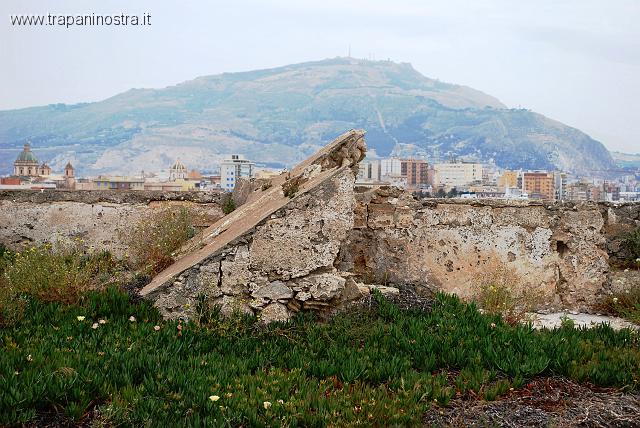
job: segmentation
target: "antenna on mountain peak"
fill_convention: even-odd
[[[348,48],[348,58],[351,58],[351,46],[349,43]]]

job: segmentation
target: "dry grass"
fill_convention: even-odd
[[[479,279],[475,300],[480,307],[487,312],[500,315],[511,325],[527,320],[527,314],[535,309],[540,303],[542,298],[536,290],[523,286],[522,279],[513,268],[509,267],[507,263],[499,261],[498,257],[494,257],[492,262],[487,265],[486,273]]]
[[[135,269],[146,274],[153,275],[161,271],[173,263],[173,253],[197,233],[194,225],[197,221],[197,215],[187,207],[171,207],[155,213],[149,217],[142,220],[131,232],[127,240],[130,252],[130,258]]]

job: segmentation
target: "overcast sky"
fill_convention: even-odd
[[[100,100],[131,88],[162,87],[203,75],[263,68],[346,55],[350,45],[352,56],[409,62],[424,75],[449,82],[467,85],[495,96],[510,107],[525,107],[584,130],[611,149],[640,153],[640,0],[446,0],[440,1],[418,0],[323,0],[223,1],[203,0],[0,0],[0,110],[61,102],[70,103]],[[151,27],[11,27],[10,14],[136,14],[151,13]]]

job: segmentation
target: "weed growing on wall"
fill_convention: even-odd
[[[601,306],[603,311],[626,319],[634,323],[640,324],[640,287],[635,286],[626,290],[619,292],[607,297]]]
[[[235,211],[236,207],[236,204],[231,194],[227,194],[222,205],[222,209],[225,215],[229,214],[234,211]]]
[[[480,307],[489,313],[501,315],[508,323],[515,324],[525,321],[526,314],[534,309],[541,297],[536,295],[534,290],[521,287],[520,278],[514,270],[510,268],[505,263],[495,261],[487,267],[485,275],[480,279],[475,299]]]
[[[127,240],[129,247],[131,261],[136,269],[146,274],[153,275],[159,272],[173,263],[173,253],[197,233],[194,224],[196,220],[196,215],[186,207],[179,207],[165,209],[155,213],[139,222],[132,231]]]
[[[636,259],[640,259],[640,226],[632,232],[625,236],[624,241],[623,241],[625,245],[629,251],[632,256],[633,262]]]

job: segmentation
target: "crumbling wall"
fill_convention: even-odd
[[[168,207],[179,205],[189,207],[202,223],[196,226],[206,227],[224,215],[220,207],[220,193],[186,192],[101,191],[0,191],[0,243],[14,250],[20,250],[27,246],[48,242],[68,242],[74,240],[82,240],[85,246],[108,250],[119,256],[124,256],[127,252],[127,240],[131,231],[141,219]]]
[[[611,203],[604,203],[599,205],[601,214],[605,221],[604,234],[606,238],[606,248],[611,260],[612,264],[618,264],[629,260],[634,257],[629,250],[624,241],[628,234],[640,227],[640,203],[615,204]]]
[[[359,193],[354,228],[343,243],[336,266],[341,270],[352,272],[363,282],[382,284],[411,284],[423,290],[441,290],[469,298],[476,294],[483,281],[491,281],[497,275],[508,275],[515,292],[525,290],[536,296],[540,306],[552,306],[587,310],[609,287],[609,271],[605,232],[605,220],[598,205],[593,203],[573,204],[547,204],[527,202],[440,200],[416,200],[409,194],[396,189],[383,188]]]
[[[224,314],[236,311],[257,314],[267,321],[286,320],[300,310],[329,310],[361,296],[359,289],[348,273],[339,272],[334,266],[342,242],[353,227],[355,204],[354,185],[358,162],[365,156],[364,131],[352,130],[342,135],[289,172],[272,178],[262,186],[249,186],[245,196],[246,202],[235,211],[201,233],[177,252],[179,259],[141,290],[141,295],[151,300],[166,318],[189,318],[195,316],[196,304],[203,300],[209,305],[220,305]]]
[[[173,281],[146,294],[166,318],[188,318],[193,316],[198,299],[202,297],[211,304],[221,306],[223,313],[236,311],[258,314],[269,321],[289,319],[293,313],[303,310],[323,310],[332,308],[344,301],[360,296],[358,288],[348,275],[337,271],[333,266],[342,242],[346,237],[353,224],[355,199],[353,194],[354,174],[350,168],[343,168],[340,173],[325,180],[307,193],[293,200],[222,249],[183,272]]]

